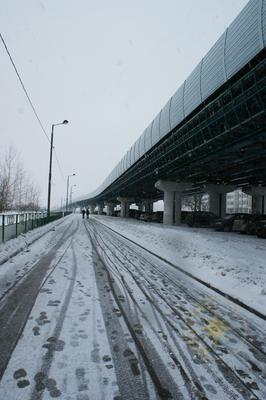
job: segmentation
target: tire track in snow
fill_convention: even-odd
[[[173,383],[174,387],[173,394],[169,391],[165,384],[168,383],[168,387],[172,385],[169,383],[173,381],[171,377],[167,372],[162,361],[161,362],[160,357],[156,357],[156,352],[151,343],[145,342],[144,338],[139,338],[127,315],[127,314],[115,290],[114,283],[107,265],[102,258],[98,251],[97,244],[100,247],[99,243],[95,244],[90,233],[85,223],[86,229],[89,235],[92,242],[92,245],[103,265],[105,269],[107,275],[109,286],[111,289],[112,294],[120,311],[124,321],[137,348],[143,360],[143,361],[157,391],[159,398],[163,400],[174,399],[180,399],[180,400],[184,398],[177,385]],[[158,366],[160,370],[160,374],[155,368],[152,362],[156,360],[151,360],[145,348],[146,347],[151,346],[151,349],[154,353],[155,359],[157,358]],[[162,373],[162,372],[164,372],[164,377]]]
[[[212,305],[214,304],[209,305],[205,303],[200,302],[192,293],[186,293],[194,301],[198,303],[201,308],[206,310],[214,316],[222,320],[224,324],[230,325],[231,330],[248,342],[250,346],[254,347],[260,352],[266,355],[266,352],[263,348],[263,346],[266,342],[266,335],[262,332],[258,332],[258,327],[250,323],[246,330],[253,332],[255,329],[259,335],[260,333],[260,340],[258,341],[253,337],[245,334],[242,329],[237,329],[221,316],[221,311],[219,314],[214,311]],[[127,242],[129,241],[141,249],[152,255],[154,257],[179,270],[179,267],[173,265],[163,258],[156,254],[146,249],[142,246],[130,239],[109,227],[101,222],[94,220],[96,223],[108,228],[115,234],[121,237]],[[157,273],[169,280],[169,276],[160,269],[156,264],[152,263],[139,254],[138,256],[143,259],[146,263],[150,264],[155,270],[156,268]],[[124,244],[132,253],[136,252],[129,245]],[[226,294],[223,295],[227,300],[232,301],[228,299]],[[181,272],[185,273],[190,275],[181,269]],[[231,319],[235,320],[234,315]],[[198,290],[198,294],[201,295],[201,294]],[[172,280],[171,282],[173,285],[174,283]],[[193,276],[191,277],[195,280]]]
[[[204,281],[178,266],[161,256],[149,250],[143,246],[131,239],[118,232],[104,223],[94,220],[94,222],[102,225],[108,229],[121,237],[127,241],[131,242],[131,243],[157,258],[186,275],[192,279],[212,290],[238,306],[239,306],[260,318],[266,322],[266,315],[262,313],[250,306],[244,303],[240,300],[222,291],[209,283]]]
[[[241,379],[241,377],[229,366],[225,362],[213,349],[209,344],[205,342],[203,338],[194,330],[192,326],[189,327],[197,337],[200,340],[207,346],[209,352],[211,352],[218,363],[217,365],[222,373],[227,376],[229,372],[225,373],[227,369],[232,372],[230,378],[231,382],[236,389],[239,390],[239,382],[246,387],[243,394],[243,386],[240,390],[241,394],[245,398],[250,398],[251,393],[254,398],[259,398],[255,392],[253,391],[253,387]],[[157,291],[157,295],[165,302],[166,302],[171,309],[176,315],[176,309],[172,307],[168,300]],[[123,246],[119,243],[116,247],[112,239],[112,246],[115,246],[118,252],[122,253]],[[114,257],[119,260],[123,267],[125,264],[122,260],[118,258],[116,254],[112,252],[109,247],[109,251],[113,253]],[[178,317],[183,320],[184,323],[187,324],[186,320],[182,316],[179,312]],[[132,260],[127,259],[128,263],[132,263]],[[130,248],[129,250],[133,253],[136,253]],[[130,270],[128,271],[134,279]],[[138,271],[140,275],[142,271]],[[148,284],[152,284],[152,282],[148,282]],[[100,234],[97,232],[98,236]],[[105,241],[102,239],[103,243]],[[227,379],[230,377],[228,375]],[[136,265],[133,266],[136,268]],[[106,247],[106,243],[105,244]]]
[[[189,377],[183,368],[181,362],[174,356],[170,355],[180,372],[182,378],[188,389],[188,383],[192,387],[188,390],[190,393],[193,392],[194,398],[205,399],[209,399],[205,395],[204,391],[201,384],[199,382],[199,378],[195,379],[196,374],[193,368],[190,363],[186,363],[186,367],[191,375],[192,379]],[[102,238],[101,239],[105,248],[108,248],[111,253],[115,259],[119,262],[121,267],[127,271],[133,279],[144,295],[150,302],[151,304],[161,316],[167,325],[180,337],[181,335],[173,323],[166,318],[164,313],[156,303],[156,299],[154,299],[152,295],[145,291],[140,285],[138,281],[129,269],[125,267],[125,263],[124,263],[111,251]],[[229,388],[218,378],[214,375],[214,381],[222,387],[228,396],[232,397],[232,399],[236,399],[233,392],[231,392]],[[212,369],[208,366],[208,373],[212,375]],[[125,283],[123,277],[120,273],[120,279]],[[119,268],[115,267],[117,275],[119,275],[118,269]],[[107,256],[109,260],[113,263],[112,259]],[[105,255],[107,254],[101,246]],[[118,250],[121,251],[121,245]],[[129,293],[131,291],[128,287]],[[98,234],[99,238],[101,236]],[[193,390],[194,385],[195,389]],[[248,399],[251,397],[247,397]]]
[[[132,371],[129,367],[130,359],[124,355],[127,354],[133,356],[132,345],[129,344],[127,340],[128,331],[125,325],[123,328],[120,320],[114,313],[113,297],[107,284],[107,278],[105,269],[96,252],[94,250],[94,263],[95,277],[100,299],[100,303],[102,310],[105,326],[109,343],[112,354],[112,359],[114,364],[116,377],[119,390],[122,399],[133,400],[137,398],[140,400],[145,400],[149,397],[145,380],[142,382],[142,377]]]

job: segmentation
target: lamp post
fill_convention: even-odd
[[[75,184],[71,186],[69,200],[70,205],[72,202],[73,191],[73,187],[74,187],[78,186]]]
[[[50,156],[49,169],[48,188],[48,195],[47,214],[48,218],[50,215],[50,209],[51,191],[51,187],[52,169],[52,161],[53,145],[53,141],[54,127],[60,125],[65,125],[69,123],[67,122],[69,121],[65,120],[63,122],[55,124],[52,124],[51,138],[50,143]]]
[[[66,213],[68,210],[68,201],[69,185],[69,178],[73,176],[77,176],[76,175],[75,173],[72,174],[67,176],[67,187],[66,202]]]

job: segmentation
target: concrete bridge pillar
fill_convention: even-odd
[[[144,212],[152,213],[153,211],[153,202],[154,201],[150,200],[144,199],[146,200],[142,200],[142,207],[144,208]]]
[[[252,214],[264,214],[266,211],[266,206],[265,202],[266,198],[266,192],[265,195],[257,194],[253,194],[252,197]]]
[[[91,204],[89,206],[89,210],[90,214],[94,214],[95,212],[95,205]]]
[[[129,217],[129,210],[130,204],[134,202],[134,199],[123,197],[118,197],[117,199],[120,203],[121,206],[120,217],[125,218]]]
[[[183,182],[180,183],[168,181],[160,180],[155,183],[155,187],[160,190],[164,192],[164,207],[163,220],[163,224],[168,225],[181,225],[181,208],[182,192],[192,184]]]
[[[254,187],[254,186],[250,188],[252,189],[245,190],[243,189],[244,192],[252,196],[252,214],[265,214],[266,212],[266,187]]]
[[[181,224],[181,220],[182,196],[182,192],[185,191],[183,190],[189,186],[183,186],[185,187],[178,189],[180,190],[175,191],[175,218],[174,216],[175,222],[174,220],[175,225],[179,225]]]
[[[101,203],[97,203],[98,213],[98,215],[103,215],[103,204]]]
[[[112,216],[114,211],[115,204],[114,203],[106,202],[105,203],[105,204],[107,208],[107,216]]]
[[[138,208],[138,211],[143,211],[143,206],[142,202],[139,201],[135,203]]]
[[[167,190],[168,191],[164,191],[164,207],[163,220],[163,224],[168,225],[173,225],[174,223],[174,203],[175,193],[176,192]]]
[[[205,183],[204,188],[209,195],[209,211],[214,213],[216,215],[223,218],[225,216],[226,212],[226,194],[233,191],[237,189],[235,186],[231,185],[222,185],[210,184],[206,184]]]

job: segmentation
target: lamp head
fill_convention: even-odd
[[[62,123],[62,124],[66,124],[65,125],[69,123],[69,121],[68,120],[64,120]]]

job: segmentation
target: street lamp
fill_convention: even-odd
[[[67,176],[67,187],[66,202],[66,213],[68,210],[68,201],[69,185],[69,178],[73,176],[77,176],[76,175],[75,173],[72,174]]]
[[[73,189],[73,188],[77,186],[76,184],[72,185],[71,186],[70,193],[69,200],[70,198],[69,203],[71,204],[72,203]]]
[[[52,124],[51,138],[50,143],[50,158],[49,169],[48,188],[48,195],[47,214],[48,218],[50,215],[50,209],[51,191],[51,187],[52,169],[52,161],[53,145],[53,141],[54,127],[60,125],[65,125],[69,123],[67,122],[69,121],[65,120],[63,122],[55,124]]]

